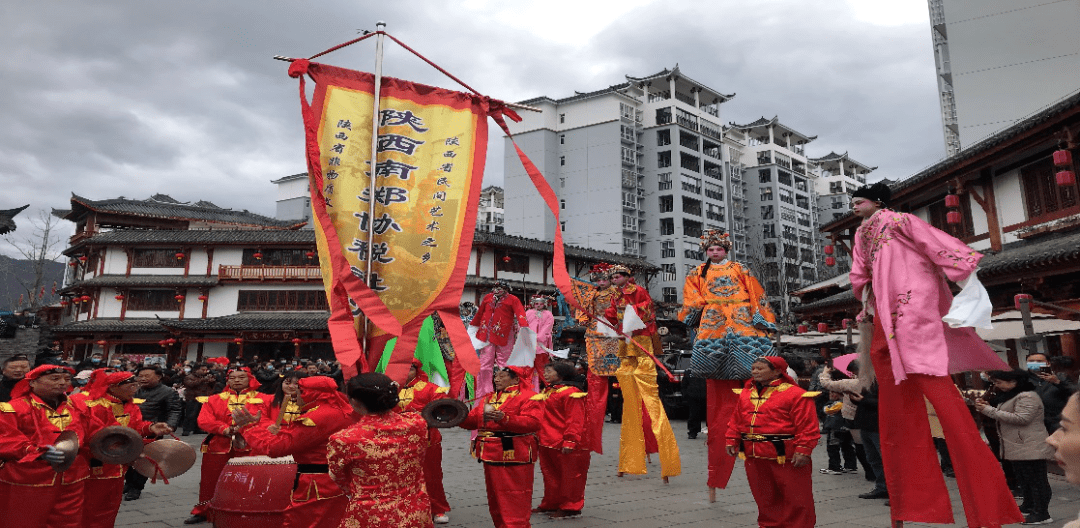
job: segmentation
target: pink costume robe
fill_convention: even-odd
[[[533,376],[534,391],[539,391],[539,378],[542,377],[543,368],[551,359],[549,355],[540,345],[545,347],[551,349],[553,341],[553,336],[554,316],[550,310],[542,310],[530,309],[526,311],[526,319],[528,323],[528,327],[536,333],[538,346],[536,350],[536,356],[534,362],[535,372]]]

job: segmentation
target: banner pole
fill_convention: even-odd
[[[374,229],[376,194],[378,130],[379,131],[382,68],[386,23],[379,20],[376,24],[376,43],[373,96],[374,94],[372,121],[371,148],[369,187],[369,209],[367,237],[366,265],[365,278],[369,287],[373,288],[376,286],[372,278],[372,248],[374,233]],[[365,354],[369,353],[368,346],[369,320],[365,314],[363,329],[362,348]]]

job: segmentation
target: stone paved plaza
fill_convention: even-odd
[[[718,490],[717,503],[707,502],[705,433],[696,440],[686,440],[685,421],[675,419],[672,423],[679,441],[683,471],[681,476],[672,478],[669,485],[662,485],[657,460],[649,465],[650,475],[616,478],[619,424],[605,424],[605,455],[594,455],[588,483],[585,507],[581,518],[553,520],[539,514],[533,516],[533,525],[566,528],[604,527],[649,528],[670,526],[691,527],[756,527],[756,507],[747,485],[741,462],[737,463],[731,484],[726,490]],[[873,488],[860,474],[823,475],[816,470],[825,466],[826,454],[823,445],[814,451],[814,493],[817,507],[818,527],[888,527],[888,509],[882,500],[859,499],[855,496]],[[452,527],[492,527],[488,512],[481,466],[467,454],[468,432],[455,428],[443,432],[445,484],[453,510],[450,514]],[[140,500],[123,503],[115,526],[149,528],[181,526],[196,500],[199,474],[197,466],[166,485],[149,483]],[[1060,527],[1080,512],[1080,489],[1069,486],[1062,477],[1050,475],[1054,495],[1050,510],[1055,522],[1045,526]],[[964,526],[964,518],[953,479],[947,479],[952,495],[957,526]],[[533,505],[537,505],[544,491],[538,465]],[[202,436],[189,436],[182,439],[197,445]],[[940,526],[907,522],[906,526]]]

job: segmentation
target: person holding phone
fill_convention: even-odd
[[[1077,386],[1073,384],[1062,374],[1055,373],[1047,356],[1042,353],[1032,353],[1026,357],[1026,370],[1032,375],[1036,393],[1043,402],[1044,412],[1044,421],[1047,431],[1051,434],[1060,427],[1061,414],[1071,395],[1076,392]]]

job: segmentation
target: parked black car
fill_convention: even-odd
[[[675,380],[670,380],[666,373],[658,368],[658,377],[659,396],[667,414],[671,418],[687,418],[689,407],[684,395],[685,389],[684,384],[686,371],[690,366],[691,350],[672,350],[657,357],[671,372]]]

